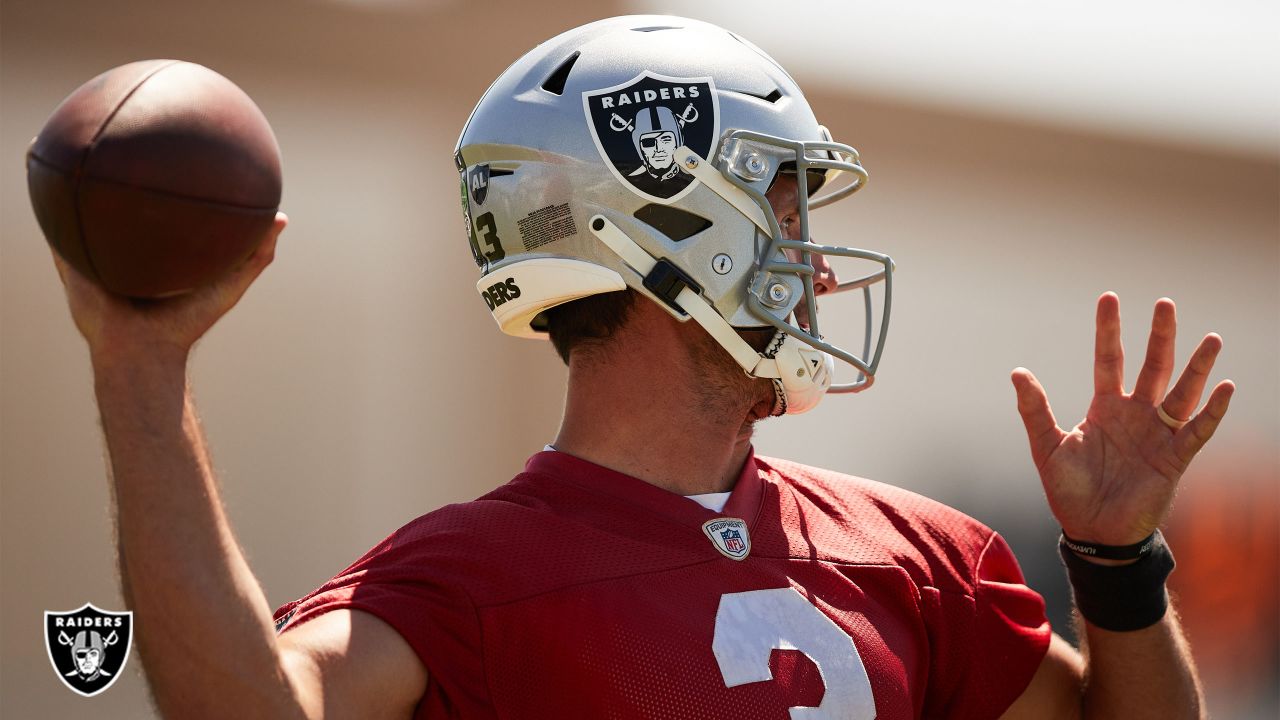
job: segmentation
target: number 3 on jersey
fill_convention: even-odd
[[[828,719],[873,720],[876,714],[873,695],[863,662],[850,635],[792,587],[726,594],[722,595],[716,617],[713,650],[727,687],[772,680],[768,664],[773,649],[797,650],[807,656],[818,668],[826,687],[819,707],[791,707],[791,720],[824,720]]]

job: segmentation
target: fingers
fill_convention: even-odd
[[[1044,389],[1032,373],[1024,368],[1016,368],[1012,373],[1011,377],[1017,397],[1017,407],[1027,433],[1033,460],[1038,469],[1060,443],[1065,433],[1058,427]]]
[[[1200,343],[1192,355],[1173,389],[1163,401],[1164,411],[1176,420],[1189,418],[1197,406],[1215,362],[1216,358],[1222,347],[1222,338],[1214,333],[1209,333]]]
[[[93,290],[97,290],[99,286],[70,264],[55,250],[51,247],[50,249],[55,268],[64,287],[69,292],[80,292],[83,286],[87,286]]]
[[[58,253],[57,251],[50,247],[51,254],[55,268],[64,287],[67,285],[67,277],[68,265]]]
[[[96,306],[110,303],[114,298],[96,282],[87,277],[69,263],[56,251],[50,248],[53,261],[68,300],[72,307],[73,315],[81,306]]]
[[[1228,409],[1230,401],[1235,389],[1234,382],[1225,379],[1214,388],[1206,405],[1188,424],[1178,431],[1173,440],[1175,453],[1184,464],[1189,463],[1192,459],[1213,435]]]
[[[279,237],[288,224],[288,218],[284,213],[278,212],[272,226],[266,236],[246,263],[250,269],[249,283],[251,282],[274,260],[275,252]]]
[[[236,272],[235,284],[239,289],[237,296],[241,295],[274,259],[279,236],[284,227],[283,223],[277,223],[267,235],[237,274]]]
[[[289,222],[283,213],[278,213],[272,226],[260,244],[244,263],[218,282],[219,287],[214,291],[218,299],[216,303],[225,312],[236,305],[246,292],[249,287],[273,261],[279,236]]]
[[[1172,374],[1174,358],[1176,331],[1176,310],[1173,301],[1167,298],[1160,298],[1155,307],[1145,360],[1136,382],[1133,393],[1134,397],[1154,405],[1164,394]]]
[[[1108,292],[1099,297],[1097,308],[1096,323],[1094,380],[1095,393],[1099,395],[1118,394],[1123,393],[1123,350],[1120,333],[1119,297],[1113,292]]]

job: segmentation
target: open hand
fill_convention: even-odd
[[[1077,540],[1108,545],[1128,545],[1144,539],[1160,525],[1168,514],[1178,482],[1189,463],[1214,433],[1225,414],[1235,387],[1229,379],[1217,384],[1203,409],[1195,413],[1222,342],[1218,334],[1205,335],[1170,393],[1165,395],[1173,371],[1176,322],[1174,302],[1164,297],[1156,303],[1146,357],[1132,394],[1123,392],[1123,363],[1118,296],[1108,291],[1098,300],[1094,374],[1095,393],[1085,419],[1068,432],[1058,427],[1044,390],[1032,373],[1021,367],[1012,372],[1019,412],[1028,433],[1033,461],[1038,469],[1051,510],[1068,536]],[[1165,423],[1156,410],[1162,404],[1165,413],[1175,421],[1190,420],[1180,427]]]
[[[169,356],[184,359],[191,347],[216,321],[236,304],[250,285],[273,259],[278,236],[288,222],[284,213],[278,213],[273,226],[255,252],[240,266],[211,284],[172,298],[143,300],[127,298],[112,294],[79,273],[54,252],[53,260],[64,285],[71,313],[78,329],[89,344],[91,355],[96,359],[134,354],[150,357]]]

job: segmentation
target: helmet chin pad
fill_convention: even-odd
[[[773,379],[778,399],[773,410],[773,415],[800,414],[813,409],[821,402],[831,384],[835,369],[833,356],[812,347],[779,330],[763,355],[775,361],[779,377]]]

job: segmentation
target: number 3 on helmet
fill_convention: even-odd
[[[772,379],[780,397],[775,412],[805,412],[827,392],[857,392],[873,381],[889,324],[893,263],[889,256],[847,246],[814,244],[809,233],[809,211],[850,195],[868,179],[853,147],[832,141],[789,74],[760,49],[724,29],[702,22],[666,16],[633,16],[603,20],[568,31],[536,47],[509,67],[483,95],[460,136],[455,158],[462,178],[462,201],[468,239],[482,276],[477,286],[503,332],[522,337],[544,336],[546,309],[590,295],[632,288],[680,319],[698,321],[750,376]],[[872,261],[876,270],[840,284],[837,290],[862,289],[866,314],[863,346],[859,354],[825,341],[821,335],[811,260],[815,254]],[[799,233],[784,234],[765,194],[780,173],[793,173],[797,182]],[[734,330],[773,327],[777,332],[765,352],[755,351]],[[855,382],[832,384],[835,360],[850,364],[858,374]],[[882,316],[873,326],[871,286],[883,282]]]

